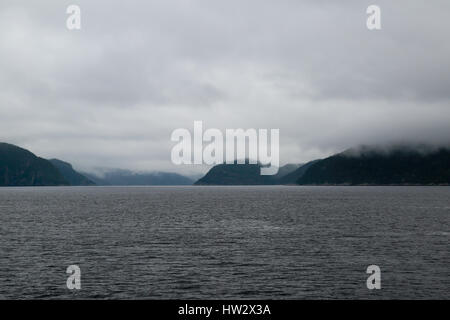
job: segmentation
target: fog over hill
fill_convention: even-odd
[[[298,178],[297,183],[303,185],[428,185],[450,185],[450,148],[439,148],[431,146],[423,146],[416,148],[409,146],[385,147],[387,148],[364,146],[358,148],[350,149],[314,163],[309,167],[303,175]]]
[[[115,169],[103,169],[101,173],[82,173],[98,185],[125,186],[131,186],[168,185],[192,185],[194,181],[190,178],[175,173],[165,172],[134,172],[129,170]]]

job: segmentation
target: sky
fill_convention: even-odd
[[[280,129],[280,163],[300,163],[327,156],[361,144],[386,144],[400,142],[448,144],[450,137],[450,2],[446,0],[425,1],[417,0],[349,0],[345,1],[319,0],[227,0],[105,1],[101,0],[43,1],[0,0],[0,141],[17,144],[44,158],[57,158],[70,162],[79,170],[91,171],[97,168],[120,168],[141,171],[170,171],[188,174],[206,171],[204,166],[175,166],[171,161],[171,133],[178,128],[193,130],[194,120],[202,120],[205,128],[231,129],[242,128]],[[81,8],[81,30],[68,30],[66,8],[73,3]],[[373,3],[381,8],[381,30],[368,30],[366,8]]]

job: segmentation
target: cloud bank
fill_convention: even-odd
[[[28,148],[40,156],[68,160],[83,171],[98,167],[117,167],[135,170],[164,170],[187,172],[205,169],[197,167],[176,167],[170,162],[171,132],[178,128],[192,129],[194,120],[202,120],[207,128],[280,128],[280,161],[297,163],[325,156],[359,144],[379,144],[403,141],[418,143],[448,143],[450,135],[450,61],[449,22],[450,3],[444,0],[427,3],[419,0],[377,1],[382,13],[382,30],[369,32],[366,27],[366,9],[371,3],[364,1],[296,1],[292,0],[244,1],[188,0],[156,1],[42,1],[4,1],[0,3],[0,139]],[[70,31],[66,28],[66,9],[72,3],[81,7],[82,30]]]

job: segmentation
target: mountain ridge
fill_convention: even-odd
[[[46,160],[37,156],[28,150],[8,143],[0,143],[0,186],[63,186],[72,185],[76,186],[103,185],[193,185],[278,185],[282,184],[317,185],[450,185],[450,147],[438,147],[422,146],[415,148],[400,146],[393,148],[385,148],[366,146],[351,148],[326,158],[312,161],[301,165],[295,164],[288,164],[280,168],[278,174],[271,176],[260,175],[261,164],[251,164],[247,162],[243,164],[221,164],[214,166],[202,177],[195,182],[190,178],[179,174],[167,172],[160,172],[138,173],[127,170],[116,169],[105,172],[102,176],[75,171],[70,163],[55,159]]]
[[[68,183],[72,186],[91,186],[96,185],[95,183],[80,173],[73,169],[72,165],[70,163],[57,159],[49,159],[49,160],[59,171],[63,176]]]
[[[450,184],[450,149],[443,147],[424,152],[406,147],[398,147],[387,151],[374,149],[366,146],[359,149],[353,148],[313,163],[308,169],[296,182],[301,185],[423,185]]]
[[[63,176],[53,165],[51,162],[45,159],[38,157],[30,151],[11,144],[1,142],[0,145],[0,186],[62,186],[69,185],[68,181]]]
[[[298,164],[288,164],[279,168],[277,175],[260,175],[262,165],[258,163],[256,164],[250,164],[247,160],[245,164],[237,164],[236,161],[232,164],[220,164],[213,167],[209,170],[207,174],[195,182],[194,185],[277,185],[281,179],[302,166]]]

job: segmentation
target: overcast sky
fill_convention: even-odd
[[[400,141],[449,143],[450,132],[450,1],[399,0],[395,1],[333,0],[204,0],[126,1],[72,0],[36,1],[0,0],[0,141],[14,143],[46,158],[59,158],[70,162],[78,169],[89,170],[96,167],[111,167],[145,171],[162,170],[188,173],[205,168],[191,166],[177,167],[170,162],[171,132],[177,128],[193,129],[193,120],[203,120],[205,128],[280,128],[280,163],[298,163],[326,156],[359,144],[387,143]],[[366,27],[366,9],[371,3],[381,6],[382,30],[370,32]],[[80,5],[82,30],[69,31],[66,27],[66,8],[71,4]]]

